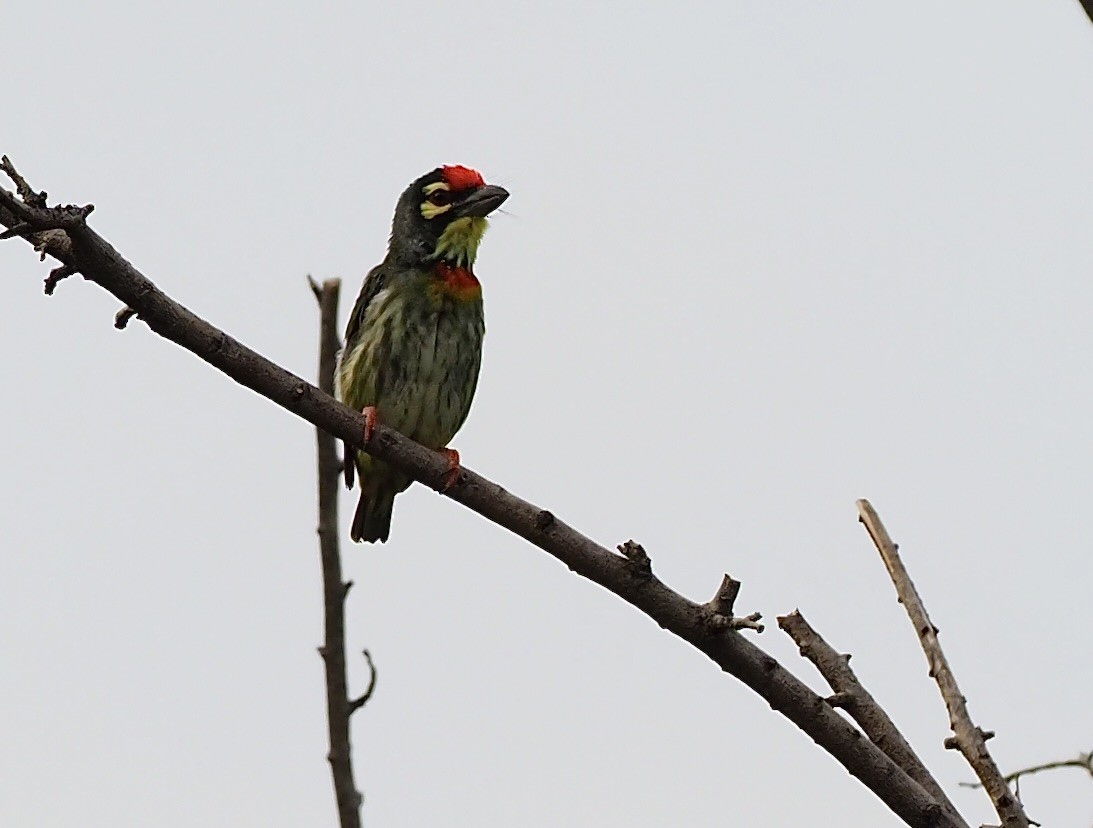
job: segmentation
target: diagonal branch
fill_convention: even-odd
[[[947,708],[953,736],[945,740],[945,747],[959,750],[971,766],[990,797],[1005,828],[1029,828],[1030,822],[1020,802],[1010,790],[1001,772],[986,747],[986,740],[994,735],[975,726],[971,719],[967,705],[937,638],[938,629],[931,622],[923,602],[899,556],[897,545],[893,542],[875,510],[867,500],[858,500],[859,518],[866,528],[880,554],[894,584],[900,601],[904,606],[918,635],[929,665],[930,676],[935,679]]]
[[[939,784],[922,762],[892,720],[858,679],[850,665],[850,655],[839,653],[812,627],[798,609],[787,615],[778,618],[778,624],[796,643],[802,655],[814,664],[835,693],[827,700],[832,706],[843,707],[860,726],[867,736],[928,792],[945,810],[955,823],[965,825],[962,818]]]
[[[455,483],[442,493],[559,559],[574,572],[605,587],[690,644],[760,695],[770,706],[789,719],[880,798],[905,823],[916,828],[960,828],[916,782],[817,695],[770,656],[733,629],[710,623],[714,610],[691,601],[670,589],[645,567],[592,541],[547,511],[509,493],[504,488],[464,467]],[[66,229],[72,244],[55,250],[62,263],[105,288],[134,311],[156,333],[179,344],[241,384],[253,390],[333,436],[367,452],[437,490],[445,483],[449,467],[447,455],[429,450],[380,423],[367,446],[361,446],[365,424],[363,415],[342,405],[322,391],[251,350],[167,296],[94,231],[82,224]],[[4,208],[14,196],[0,188],[0,222],[8,226],[20,219]]]

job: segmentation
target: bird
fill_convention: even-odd
[[[481,286],[473,270],[477,253],[488,224],[487,217],[510,196],[503,187],[487,184],[479,172],[463,165],[443,165],[418,178],[402,193],[395,208],[386,258],[368,273],[349,319],[336,375],[338,399],[366,416],[363,445],[367,444],[378,421],[431,449],[447,452],[450,469],[441,489],[449,488],[459,476],[459,454],[446,447],[467,418],[477,384],[485,329]],[[360,495],[349,533],[354,542],[385,542],[389,536],[394,496],[408,488],[413,479],[395,468],[346,445],[344,471],[347,487],[353,487],[354,470],[359,477]]]

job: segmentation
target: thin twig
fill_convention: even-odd
[[[360,828],[362,796],[356,786],[353,773],[349,725],[352,712],[356,709],[348,699],[344,615],[345,600],[349,587],[342,577],[339,542],[338,498],[340,465],[338,461],[336,441],[327,431],[317,427],[319,537],[324,599],[324,643],[320,650],[324,662],[325,674],[330,763],[341,828]],[[321,287],[308,278],[320,307],[320,336],[319,389],[328,394],[333,388],[336,355],[338,350],[337,319],[340,279],[325,280]]]
[[[929,666],[929,673],[936,681],[948,711],[953,736],[945,740],[945,747],[958,749],[969,763],[990,797],[1005,828],[1029,828],[1030,822],[1020,802],[1012,792],[986,746],[986,740],[992,736],[973,724],[965,700],[937,638],[938,629],[931,622],[923,602],[899,556],[898,550],[876,512],[867,500],[858,500],[859,517],[877,548],[894,584],[900,601],[904,606],[918,635]]]
[[[16,191],[20,199],[32,206],[42,208],[47,207],[47,194],[43,192],[39,193],[34,191],[16,169],[8,157],[5,155],[0,158],[0,168],[12,181],[16,186]]]
[[[798,609],[789,614],[778,618],[779,627],[793,639],[803,656],[813,663],[836,695],[827,700],[830,704],[843,708],[862,728],[865,734],[926,790],[948,813],[951,819],[959,824],[966,824],[937,781],[924,765],[900,731],[884,710],[860,682],[850,665],[850,655],[838,652],[810,625]]]
[[[1004,777],[1007,783],[1019,781],[1023,777],[1050,770],[1072,767],[1083,769],[1093,778],[1093,751],[1086,753],[1080,753],[1077,759],[1050,762],[1025,768],[1012,772]],[[978,782],[972,783],[960,782],[961,787],[974,788],[979,788],[983,785]]]
[[[377,672],[373,660],[369,651],[365,649],[362,654],[369,668],[370,673],[370,677],[368,685],[365,691],[358,697],[350,701],[349,710],[351,714],[355,712],[366,704],[372,696],[375,689],[377,678]]]
[[[38,232],[57,229],[68,230],[84,226],[87,217],[94,209],[94,205],[90,204],[82,206],[67,205],[50,208],[21,200],[5,189],[0,188],[0,205],[16,216],[21,221],[7,225],[9,233],[22,234],[32,230]]]
[[[708,609],[677,594],[655,576],[634,578],[634,566],[628,559],[592,541],[540,507],[523,500],[464,466],[459,482],[442,493],[549,553],[575,572],[599,584],[648,615],[653,621],[690,644],[749,687],[838,761],[907,824],[916,828],[958,828],[928,793],[855,728],[767,653],[733,630],[711,632],[707,625]],[[268,360],[171,299],[88,226],[71,229],[72,245],[57,249],[57,257],[134,309],[152,331],[182,346],[228,376],[326,432],[360,449],[366,419],[314,386]],[[366,452],[433,488],[441,486],[450,465],[446,455],[427,449],[380,423],[376,427]],[[12,217],[0,205],[0,224]]]

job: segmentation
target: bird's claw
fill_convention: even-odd
[[[362,411],[365,421],[363,435],[363,445],[367,447],[371,440],[378,421],[377,409],[373,406],[367,406]]]
[[[441,486],[440,491],[445,492],[449,490],[458,480],[459,475],[461,471],[459,452],[453,449],[441,449],[441,452],[447,456],[448,465],[448,469],[444,476]]]

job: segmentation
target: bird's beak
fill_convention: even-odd
[[[456,205],[453,211],[454,215],[460,217],[485,217],[503,203],[509,196],[509,192],[502,187],[491,185],[485,185],[478,188]]]

